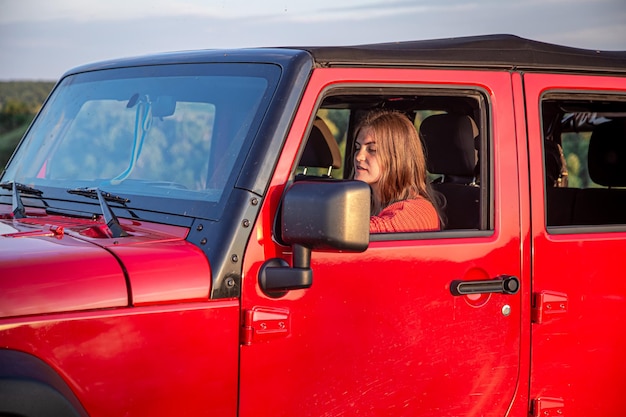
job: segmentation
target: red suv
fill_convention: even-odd
[[[626,352],[626,220],[626,52],[590,51],[541,43],[510,36],[477,37],[343,47],[286,48],[181,52],[99,63],[70,70],[59,81],[0,177],[0,414],[14,416],[402,416],[621,416],[625,414]],[[445,199],[446,228],[436,232],[369,234],[370,188],[352,177],[355,125],[363,114],[382,107],[407,114],[423,138],[431,184]]]

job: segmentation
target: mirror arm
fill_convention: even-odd
[[[308,288],[312,286],[313,273],[312,269],[296,268],[290,267],[281,259],[269,259],[262,267],[259,274],[259,286],[265,293],[271,296],[283,296],[287,291]]]
[[[305,269],[310,269],[311,253],[311,249],[303,245],[299,244],[292,244],[292,263],[294,268]]]
[[[303,245],[297,244],[292,245],[292,268],[282,259],[271,259],[265,262],[260,271],[259,276],[259,284],[262,290],[272,296],[279,296],[284,295],[285,291],[308,288],[312,286],[313,272],[310,267],[311,253],[311,249]]]

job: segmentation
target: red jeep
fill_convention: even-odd
[[[626,414],[626,282],[621,275],[626,271],[626,52],[590,51],[535,42],[512,36],[478,37],[342,47],[286,48],[182,52],[97,63],[70,70],[59,81],[0,177],[0,414],[14,416],[434,416],[621,416]],[[423,137],[433,187],[445,197],[446,228],[438,232],[369,234],[370,188],[352,179],[355,124],[364,113],[381,107],[407,113]]]

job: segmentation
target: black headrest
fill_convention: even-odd
[[[331,167],[340,169],[342,161],[341,154],[337,142],[325,122],[320,117],[315,120],[302,156],[299,165],[306,167],[314,167],[327,168]]]
[[[588,154],[588,168],[590,178],[597,184],[605,186],[614,186],[621,187],[626,186],[626,119],[616,119],[596,126],[593,131],[590,140]]]
[[[444,114],[438,114],[427,117],[420,126],[420,134],[425,146],[427,162],[427,167],[430,173],[469,177],[473,176],[477,160],[476,158],[475,139],[478,135],[478,129],[472,118],[464,115]]]

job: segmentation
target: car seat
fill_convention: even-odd
[[[338,144],[329,128],[323,119],[317,117],[314,122],[301,158],[298,165],[304,168],[302,176],[307,176],[308,168],[325,168],[328,170],[325,176],[330,177],[333,168],[337,169],[341,168],[342,162],[341,153]]]
[[[442,195],[445,201],[441,209],[444,215],[444,229],[478,229],[480,225],[480,189],[475,180],[475,171],[477,164],[477,155],[475,141],[479,132],[475,123],[471,117],[465,115],[449,114],[438,114],[427,117],[420,126],[420,135],[425,147],[428,172],[439,176],[432,183],[433,188]]]
[[[593,131],[590,139],[588,153],[588,169],[590,178],[593,182],[607,188],[588,188],[579,190],[575,200],[573,224],[582,225],[626,224],[626,189],[617,187],[626,187],[626,119],[616,119],[596,126]]]

